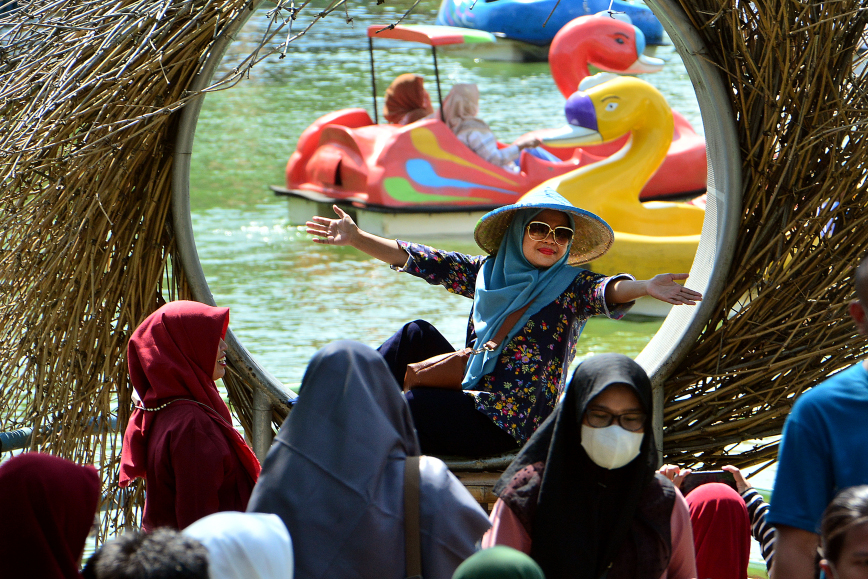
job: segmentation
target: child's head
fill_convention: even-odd
[[[126,534],[105,544],[92,557],[83,571],[85,577],[97,579],[209,579],[208,550],[198,541],[169,528],[159,528],[150,533],[136,532]]]
[[[821,566],[828,577],[835,579],[851,579],[868,577],[868,484],[844,489],[834,498],[825,511],[821,525],[821,540],[823,555]]]

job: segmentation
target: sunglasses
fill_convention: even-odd
[[[528,236],[535,241],[543,241],[551,234],[554,241],[557,245],[564,246],[569,244],[574,234],[573,229],[564,226],[560,226],[553,228],[548,224],[543,222],[534,221],[528,224],[527,229]]]

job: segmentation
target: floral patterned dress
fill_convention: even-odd
[[[604,300],[607,283],[619,278],[633,279],[625,274],[608,277],[575,267],[577,275],[569,287],[556,299],[531,316],[522,330],[504,346],[492,372],[484,376],[477,385],[478,390],[467,392],[475,397],[477,409],[489,417],[521,445],[552,412],[565,386],[567,370],[575,354],[575,346],[588,317],[602,314],[613,319],[621,319],[632,306],[632,302],[609,308]],[[398,240],[399,246],[410,254],[405,266],[392,268],[421,278],[433,285],[443,285],[448,291],[473,299],[475,291],[477,276],[487,256],[475,256],[438,250],[427,246]],[[471,311],[468,323],[466,346],[470,346],[476,338]]]

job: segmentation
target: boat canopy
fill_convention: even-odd
[[[484,31],[458,27],[434,25],[370,25],[367,29],[367,37],[372,38],[382,38],[422,43],[431,46],[437,46],[496,42],[494,34]]]
[[[371,71],[374,120],[375,124],[379,124],[376,88],[376,81],[374,61],[373,38],[379,38],[415,42],[431,46],[440,112],[442,121],[443,98],[440,82],[436,50],[438,46],[496,42],[496,37],[491,33],[473,29],[449,26],[433,25],[368,25],[367,32],[371,63]]]

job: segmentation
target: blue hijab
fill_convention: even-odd
[[[526,305],[531,304],[495,351],[474,354],[470,357],[462,384],[463,389],[473,389],[483,376],[492,371],[504,345],[522,330],[530,317],[555,300],[568,288],[579,272],[578,268],[568,265],[569,246],[558,262],[546,269],[540,269],[530,263],[524,255],[522,247],[526,226],[544,209],[533,208],[517,210],[512,222],[507,230],[493,259],[489,258],[484,262],[476,283],[473,313],[472,317],[477,338],[475,347],[480,347],[493,338],[508,315]],[[571,227],[575,230],[575,223],[570,213],[566,212],[570,220]]]

